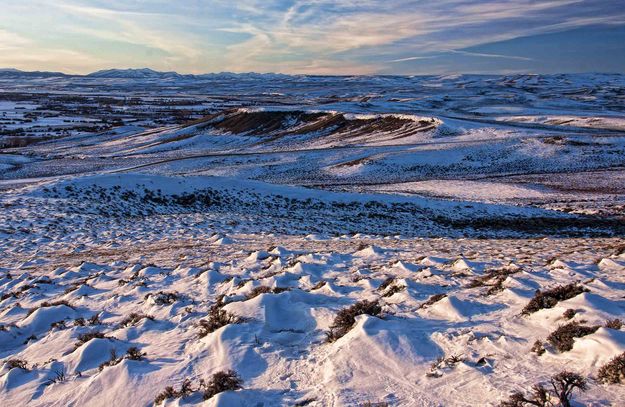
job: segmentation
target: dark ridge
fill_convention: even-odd
[[[283,137],[317,133],[322,136],[336,137],[341,140],[361,138],[379,133],[391,134],[391,140],[409,136],[419,132],[427,131],[435,128],[438,124],[432,119],[424,119],[417,121],[405,117],[389,115],[367,118],[348,118],[343,113],[327,112],[281,111],[262,111],[252,112],[236,110],[227,112],[222,115],[210,116],[196,123],[205,123],[205,127],[227,133],[257,136],[263,136],[264,141],[273,141]]]
[[[226,132],[230,132],[234,134],[264,135],[281,130],[287,131],[293,125],[309,123],[313,122],[322,117],[330,115],[329,113],[308,113],[301,111],[263,111],[253,112],[237,111],[232,114],[227,114],[223,120],[213,123],[211,127]]]

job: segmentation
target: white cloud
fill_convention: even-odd
[[[447,52],[459,54],[463,55],[480,57],[493,58],[497,58],[508,59],[519,60],[530,61],[533,59],[525,57],[517,56],[505,55],[485,53],[471,52],[459,50],[448,50]]]
[[[61,0],[51,3],[40,0],[8,0],[14,7],[3,7],[4,16],[0,15],[0,29],[11,20],[11,10],[25,10],[31,5],[32,11],[28,17],[34,26],[48,14],[56,13],[64,22],[53,27],[61,39],[66,35],[82,36],[85,44],[95,40],[122,43],[161,51],[156,57],[139,59],[158,69],[174,69],[184,72],[196,72],[220,70],[245,71],[266,71],[326,73],[339,72],[374,73],[396,63],[436,58],[439,53],[454,52],[477,57],[524,60],[529,58],[505,55],[469,52],[462,49],[487,43],[593,24],[625,24],[625,13],[614,7],[616,0],[487,0],[479,2],[460,0],[419,1],[415,0],[238,0],[196,0],[192,2],[169,2],[162,0],[111,0],[107,2],[95,0]],[[101,61],[97,49],[87,54],[60,40],[53,48],[61,56],[71,52],[80,55],[72,70],[94,69],[132,63],[130,56],[121,54],[115,60]],[[40,32],[27,39],[13,30],[0,30],[0,50],[23,48],[32,57],[45,39]],[[40,49],[45,56],[52,51]]]
[[[30,40],[16,33],[1,29],[0,30],[0,51],[5,52],[19,50],[23,49],[31,44]]]

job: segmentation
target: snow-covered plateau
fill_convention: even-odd
[[[146,70],[105,70],[84,76],[0,69],[0,406],[509,406],[625,406],[625,75],[396,76],[340,77],[245,74],[184,75]]]

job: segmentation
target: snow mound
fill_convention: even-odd
[[[18,323],[21,331],[26,335],[38,335],[49,330],[53,322],[69,319],[73,319],[77,317],[76,311],[71,307],[64,305],[57,305],[55,306],[39,308],[26,318]]]
[[[466,321],[478,315],[492,312],[498,309],[499,306],[480,303],[466,300],[462,300],[455,296],[447,296],[427,308],[424,314],[432,317],[450,321]]]
[[[415,368],[431,361],[442,354],[441,350],[429,337],[425,332],[408,328],[395,321],[387,321],[371,316],[363,315],[356,318],[356,324],[346,335],[335,342],[320,368],[323,373],[322,385],[326,391],[338,391],[342,388],[349,387],[361,393],[386,394],[385,389],[401,387],[416,381],[419,376]]]
[[[0,380],[0,390],[5,391],[9,391],[18,388],[23,385],[37,378],[37,373],[33,371],[27,371],[20,368],[13,368],[6,373]]]
[[[113,350],[118,357],[123,356],[126,350],[126,346],[119,342],[108,338],[94,338],[82,345],[73,352],[68,364],[71,372],[82,372],[96,368],[101,364],[111,359],[111,353]]]
[[[384,251],[380,247],[373,245],[372,245],[367,246],[367,247],[357,251],[354,254],[354,256],[365,258],[376,258],[381,257],[384,255]]]
[[[581,362],[587,366],[600,366],[606,363],[615,356],[619,355],[625,351],[625,332],[601,327],[594,334],[588,335],[581,338],[576,338],[572,350],[566,353],[566,357],[573,359],[577,362]]]
[[[625,301],[614,301],[606,298],[600,295],[588,292],[584,292],[568,300],[563,301],[559,304],[563,307],[577,309],[582,309],[591,314],[597,314],[607,318],[620,317],[625,313]]]

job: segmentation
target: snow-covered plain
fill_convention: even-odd
[[[21,76],[13,71],[0,76],[0,122],[4,144],[0,160],[0,404],[45,406],[176,405],[243,406],[465,406],[498,405],[517,390],[529,395],[534,384],[548,384],[552,376],[566,369],[585,378],[589,389],[572,393],[573,405],[625,405],[625,385],[602,382],[601,367],[625,351],[625,333],[616,320],[625,318],[625,187],[624,76],[618,75],[399,77],[292,77],[280,75],[223,75],[189,76],[145,70],[111,71],[86,76]],[[214,373],[232,370],[242,379],[241,389],[203,396]],[[572,285],[571,294],[530,312],[526,308],[537,292]],[[588,329],[565,347],[551,333],[573,321]],[[365,300],[380,305],[341,324],[336,317]]]

